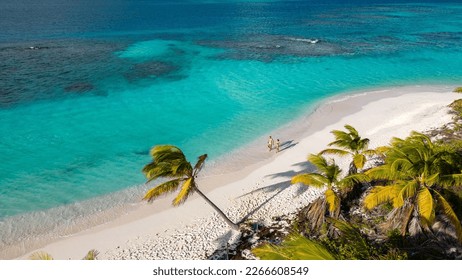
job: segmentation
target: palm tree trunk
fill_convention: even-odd
[[[218,213],[233,230],[239,230],[239,226],[230,220],[223,211],[219,208],[203,193],[196,187],[195,186],[195,191],[208,203],[214,208],[214,210],[218,212]]]
[[[349,170],[348,175],[351,175],[359,173],[357,172],[357,168],[353,161],[352,161],[349,166]]]

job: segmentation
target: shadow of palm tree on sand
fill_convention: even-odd
[[[298,144],[298,142],[294,143],[294,140],[290,140],[286,141],[282,143],[281,143],[279,152],[281,152],[285,150],[293,147]]]
[[[292,186],[291,181],[291,178],[301,173],[311,172],[315,171],[315,167],[308,162],[300,162],[292,165],[295,166],[302,167],[302,170],[298,171],[290,170],[283,172],[276,173],[264,176],[272,179],[279,178],[289,179],[284,181],[274,184],[267,186],[262,187],[251,191],[236,198],[243,198],[243,197],[261,192],[267,193],[271,193],[275,192],[274,194],[267,198],[261,203],[244,216],[238,223],[239,224],[243,223],[259,210],[280,194],[281,192],[290,187],[297,188],[296,195],[299,196],[309,188],[303,185],[299,184]]]

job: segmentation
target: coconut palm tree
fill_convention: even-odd
[[[352,160],[349,167],[349,174],[353,174],[357,173],[358,169],[362,169],[367,161],[367,156],[376,154],[376,151],[368,149],[369,139],[360,137],[358,132],[355,128],[347,124],[343,127],[348,131],[334,130],[330,132],[335,136],[335,140],[327,145],[331,146],[335,146],[339,148],[331,148],[325,149],[320,152],[321,155],[328,154],[343,156],[351,156]]]
[[[353,186],[358,183],[367,180],[367,177],[363,174],[352,174],[347,176],[342,179],[341,174],[342,171],[332,158],[330,162],[329,162],[321,155],[310,154],[307,160],[317,168],[317,172],[298,174],[291,179],[292,184],[299,183],[309,186],[320,188],[325,188],[323,195],[314,201],[308,208],[307,215],[311,230],[318,231],[324,222],[325,215],[327,210],[330,216],[334,218],[338,218],[340,213],[340,204],[341,200],[340,196],[350,191]]]
[[[384,184],[374,187],[365,198],[363,203],[366,209],[372,209],[384,203],[391,203],[394,209],[388,217],[391,227],[398,228],[403,235],[409,232],[412,236],[425,231],[431,231],[431,227],[435,221],[436,214],[441,214],[447,217],[454,227],[458,239],[462,241],[462,226],[454,210],[444,196],[445,192],[451,192],[451,187],[462,185],[462,175],[459,170],[454,169],[451,153],[434,144],[428,136],[413,131],[407,139],[393,138],[388,146],[382,149],[385,153],[385,161],[383,165],[374,168],[366,172],[370,178],[382,180]]]
[[[153,159],[149,164],[145,165],[142,171],[148,179],[148,182],[160,178],[168,178],[169,180],[158,185],[146,192],[143,199],[151,202],[162,195],[180,190],[172,202],[172,206],[178,206],[185,202],[189,196],[196,192],[213,207],[232,229],[238,230],[239,226],[231,221],[205,194],[200,191],[197,185],[196,180],[198,174],[204,165],[207,154],[200,155],[194,167],[187,160],[184,154],[178,147],[171,145],[159,145],[152,148],[150,152]]]

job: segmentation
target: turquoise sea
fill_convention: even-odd
[[[148,151],[154,144],[178,144],[192,161],[201,153],[208,153],[212,162],[217,162],[232,151],[305,114],[316,102],[340,93],[387,86],[426,84],[462,84],[462,4],[457,2],[417,1],[250,1],[81,0],[1,0],[0,5],[0,248],[35,235],[45,234],[57,227],[72,226],[75,220],[107,209],[117,204],[139,202],[140,187],[145,181],[140,170],[149,160]]]

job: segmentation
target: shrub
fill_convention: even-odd
[[[453,92],[460,93],[462,93],[462,87],[458,87],[454,89]]]
[[[462,114],[462,99],[458,99],[454,101],[448,106],[453,110],[454,114],[455,113],[459,116],[461,116]]]

